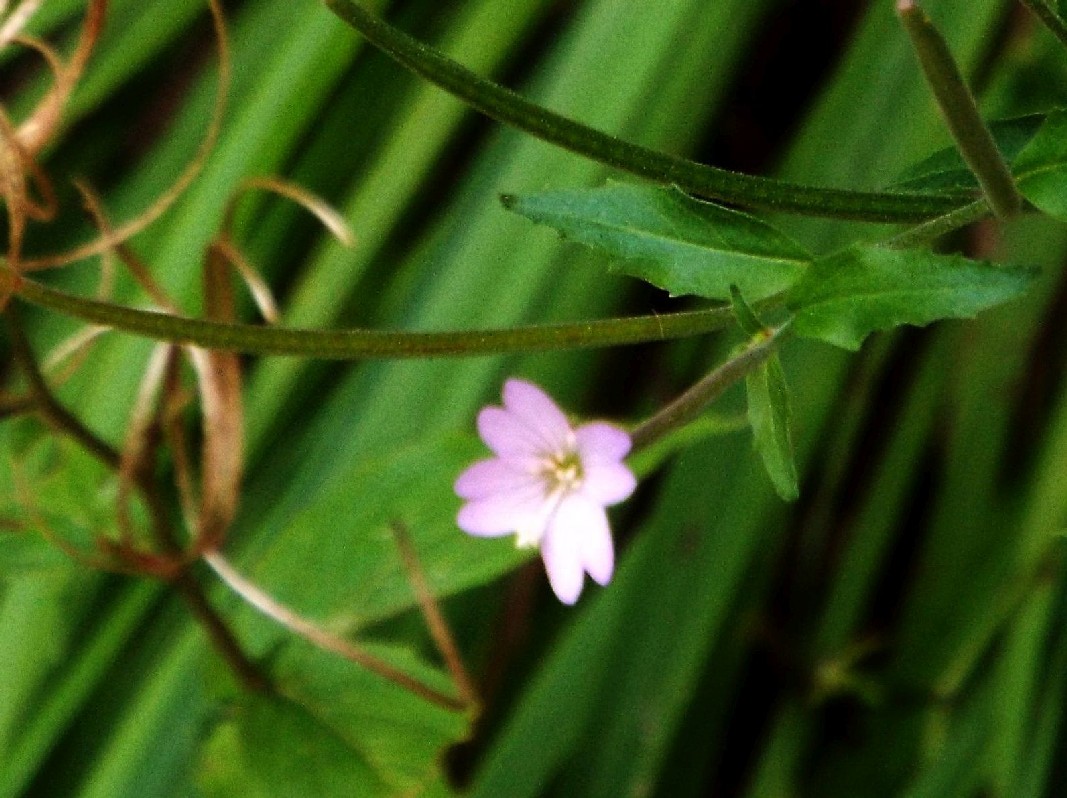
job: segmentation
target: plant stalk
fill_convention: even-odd
[[[747,207],[827,217],[882,222],[916,222],[948,212],[959,206],[959,200],[933,194],[898,192],[861,192],[808,186],[720,169],[636,145],[587,126],[535,104],[515,92],[478,75],[436,49],[403,33],[353,0],[323,0],[329,10],[404,67],[440,87],[487,116],[590,159],[660,183],[673,184],[694,195]]]
[[[1009,218],[1019,213],[1022,207],[1022,200],[1006,162],[978,110],[976,102],[944,38],[914,0],[897,0],[897,12],[914,48],[924,74],[960,153],[976,177],[995,214],[1002,218]]]

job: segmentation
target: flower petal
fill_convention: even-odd
[[[637,481],[630,468],[620,462],[600,463],[594,462],[584,466],[584,476],[580,490],[583,495],[602,506],[609,506],[627,499],[634,491]]]
[[[461,529],[469,534],[477,536],[498,536],[511,533],[520,528],[535,528],[539,523],[543,526],[546,513],[546,498],[539,489],[496,494],[467,502],[460,510],[457,516],[457,523]]]
[[[459,475],[454,485],[454,490],[459,497],[467,500],[482,499],[497,494],[507,494],[527,491],[540,486],[537,477],[526,470],[520,469],[510,462],[496,457],[476,462]]]
[[[520,420],[537,435],[548,453],[553,453],[565,451],[572,447],[572,429],[565,415],[548,395],[535,384],[515,378],[506,380],[502,392],[505,408]]]
[[[584,579],[584,570],[580,540],[573,535],[561,534],[550,526],[541,544],[541,553],[551,587],[561,602],[572,606],[577,600],[582,590]]]
[[[550,520],[542,544],[542,554],[553,589],[563,603],[573,603],[581,592],[583,576],[586,569],[599,583],[604,584],[611,578],[614,562],[612,543],[607,517],[602,507],[579,494],[572,494],[563,498]]]
[[[614,568],[614,554],[613,543],[606,515],[601,511],[604,524],[596,526],[590,526],[582,536],[582,559],[584,568],[596,582],[603,586],[609,583],[612,577]]]
[[[500,407],[485,407],[478,413],[477,425],[480,436],[494,453],[502,458],[513,461],[521,467],[532,467],[544,458],[545,445],[538,434],[512,413]]]
[[[632,444],[630,436],[626,431],[615,425],[604,422],[593,422],[580,426],[575,432],[579,454],[584,464],[617,462],[623,459],[630,451]]]

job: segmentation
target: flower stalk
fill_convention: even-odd
[[[754,340],[738,354],[712,371],[669,404],[644,421],[632,428],[630,433],[635,451],[653,444],[671,432],[694,420],[727,389],[757,368],[774,353],[788,329],[787,324],[771,329]]]

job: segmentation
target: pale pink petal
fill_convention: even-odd
[[[632,445],[630,435],[618,426],[603,422],[593,422],[580,426],[575,432],[579,454],[584,464],[618,462],[628,454]]]
[[[594,463],[584,464],[583,470],[584,476],[580,491],[583,495],[602,506],[609,506],[625,500],[634,492],[637,482],[631,470],[622,462]]]
[[[497,536],[511,533],[522,527],[529,528],[544,521],[546,501],[542,491],[538,489],[504,494],[498,494],[467,502],[460,510],[457,517],[457,523],[461,529],[469,534],[479,536]]]
[[[566,451],[571,445],[572,429],[565,415],[548,395],[541,389],[532,383],[518,379],[510,379],[505,382],[502,393],[505,408],[520,420],[537,435],[545,450],[549,452]]]
[[[519,418],[507,410],[497,407],[485,407],[478,413],[477,426],[480,436],[494,453],[501,457],[518,462],[528,462],[544,456],[545,445],[536,432],[531,429]]]
[[[517,467],[512,463],[496,457],[476,462],[465,470],[456,480],[454,490],[459,497],[465,499],[482,499],[493,495],[528,491],[541,485],[538,477],[526,470]]]
[[[561,534],[550,525],[541,544],[541,554],[552,589],[562,603],[572,605],[576,602],[582,590],[584,579],[584,571],[580,538],[565,533]]]

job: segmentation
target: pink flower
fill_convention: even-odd
[[[598,421],[573,428],[557,405],[537,385],[511,378],[503,386],[504,407],[483,407],[478,416],[478,431],[495,456],[471,465],[455,482],[455,491],[466,502],[458,513],[458,526],[472,536],[493,537],[515,532],[519,546],[539,546],[551,585],[561,602],[573,605],[581,594],[585,572],[601,585],[609,583],[614,569],[613,544],[605,508],[629,497],[637,484],[634,475],[622,461],[631,449],[631,437],[621,428]]]

